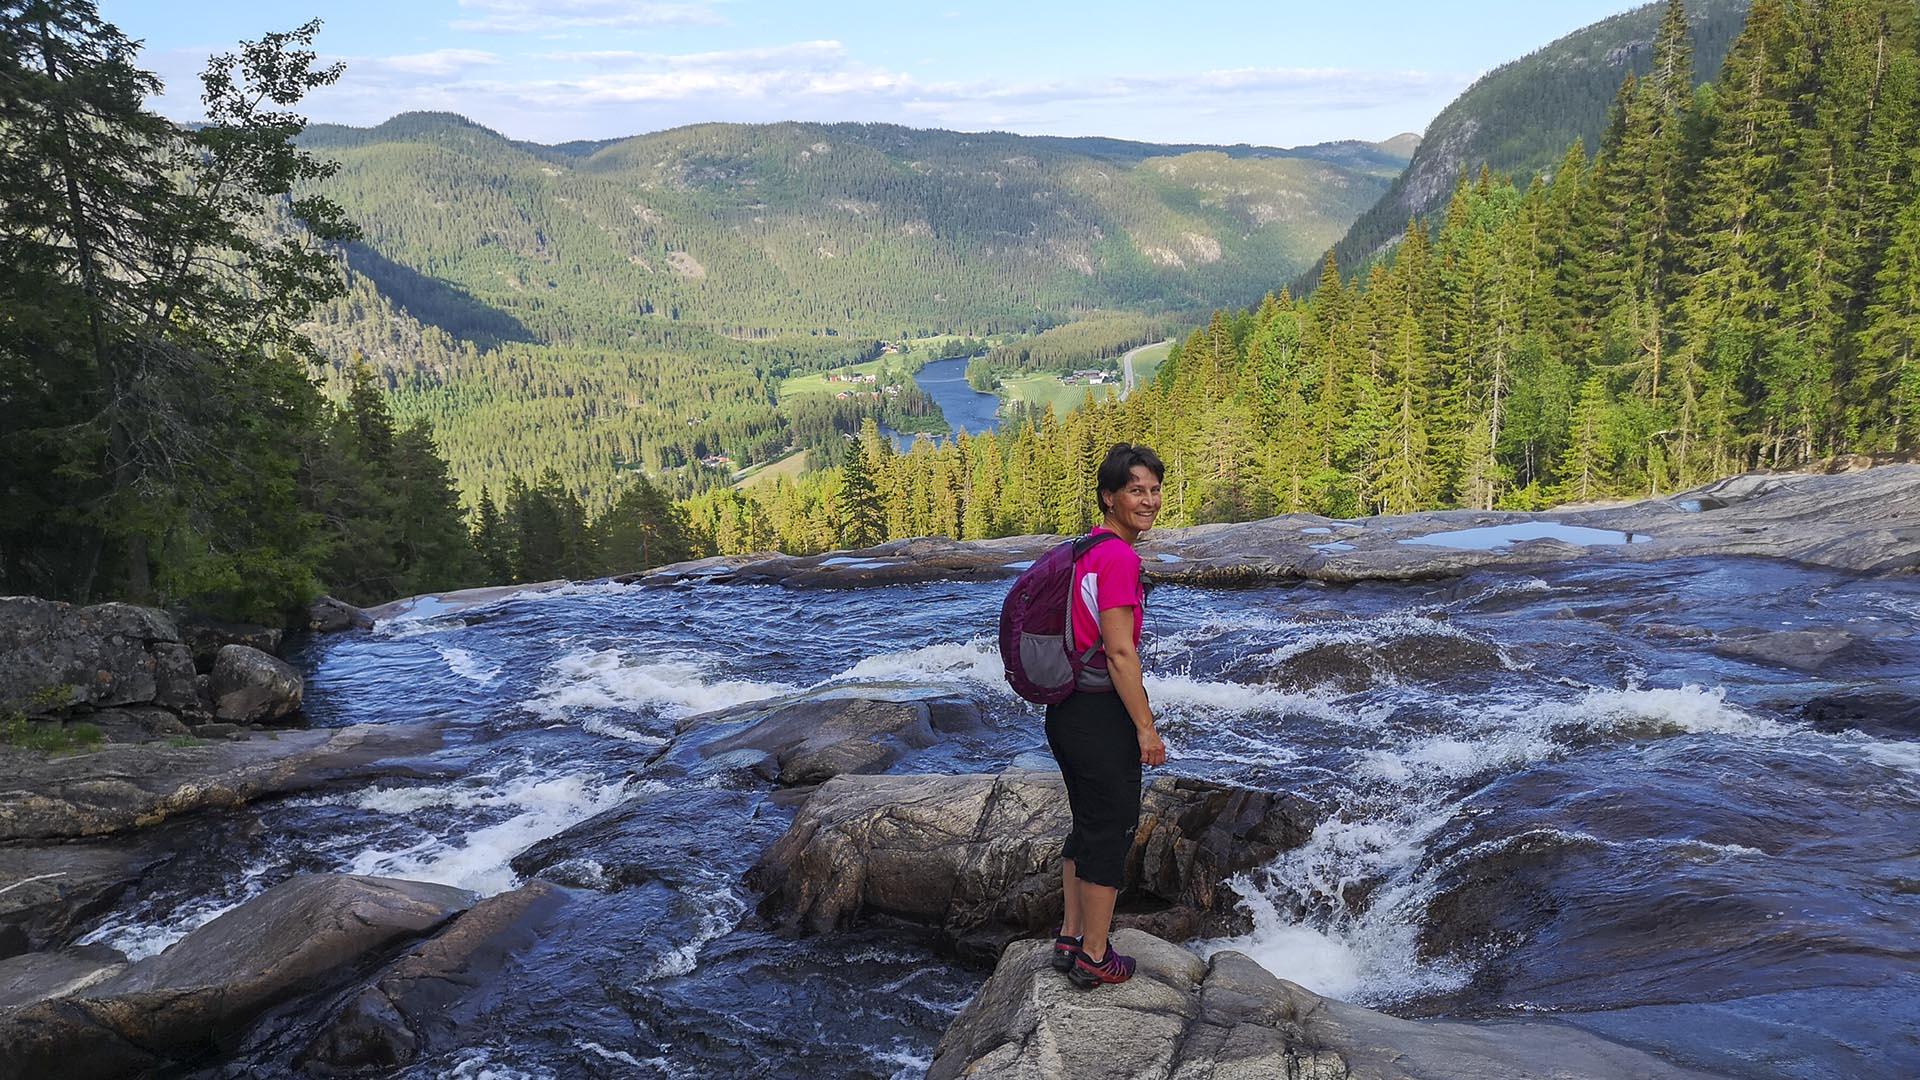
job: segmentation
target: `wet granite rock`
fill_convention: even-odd
[[[472,903],[472,894],[443,885],[337,874],[296,876],[195,930],[172,947],[65,996],[42,999],[0,1014],[0,1059],[23,1076],[58,1076],[72,1080],[145,1074],[190,1060],[236,1040],[259,1014],[280,1002],[334,985],[371,957],[429,932]]]
[[[1920,738],[1920,697],[1887,690],[1865,690],[1835,693],[1817,697],[1800,706],[1800,716],[1817,730],[1828,733],[1858,730],[1874,737],[1904,739]]]
[[[1059,852],[1071,819],[1058,773],[1015,772],[949,776],[841,776],[822,785],[803,805],[785,836],[763,854],[747,879],[764,893],[761,915],[787,929],[826,932],[872,913],[935,925],[959,955],[970,962],[990,963],[1007,941],[1051,926],[1061,913]],[[1226,880],[1307,841],[1318,818],[1318,809],[1296,796],[1255,791],[1183,778],[1161,777],[1143,791],[1142,816],[1128,860],[1119,905],[1122,925],[1148,925],[1180,938],[1246,930]]]
[[[362,777],[408,766],[405,759],[438,746],[439,730],[422,725],[370,724],[345,728],[281,732],[244,742],[150,743],[139,745],[107,745],[90,752],[56,757],[0,752],[0,841],[64,839],[117,833],[202,808],[239,806],[261,797],[307,789],[348,776]]]
[[[39,1001],[76,993],[127,968],[126,957],[116,950],[98,944],[58,951],[26,953],[0,960],[0,1013]]]
[[[1501,670],[1508,665],[1497,644],[1435,623],[1412,627],[1386,641],[1363,635],[1340,637],[1338,625],[1331,627],[1332,639],[1307,644],[1275,661],[1257,658],[1264,669],[1257,674],[1260,679],[1293,690],[1319,689],[1345,693],[1360,691],[1380,681],[1438,683],[1460,678],[1463,674]]]
[[[949,1028],[936,1049],[928,1080],[1075,1080],[1124,1076],[1144,1080],[1233,1080],[1272,1077],[1293,1080],[1666,1080],[1705,1080],[1706,1075],[1551,1019],[1484,1023],[1405,1020],[1321,996],[1273,975],[1240,953],[1225,951],[1203,961],[1189,951],[1139,931],[1119,930],[1112,946],[1139,961],[1135,977],[1125,984],[1083,992],[1051,970],[1047,942],[1015,942],[1001,956],[995,972]]]
[[[782,815],[762,813],[768,797],[760,791],[707,788],[686,790],[649,790],[537,843],[510,860],[512,869],[524,877],[538,877],[567,886],[605,891],[657,881],[677,885],[715,865],[734,861],[739,850],[755,851],[772,841],[781,828]],[[735,829],[722,828],[722,823],[738,823]]]
[[[1845,630],[1828,627],[1808,630],[1786,631],[1751,630],[1718,636],[1711,648],[1722,656],[1808,672],[1819,671],[1845,659],[1861,641],[1858,636]]]
[[[67,942],[90,920],[109,911],[119,898],[149,870],[172,856],[164,844],[112,841],[100,843],[38,846],[0,845],[0,959]]]
[[[843,773],[881,772],[938,742],[940,734],[967,730],[978,724],[978,706],[967,698],[918,684],[876,683],[808,692],[694,716],[679,722],[675,738],[649,766],[652,772],[703,776],[746,772],[783,786],[816,784]]]
[[[423,1052],[459,1045],[458,1030],[467,1017],[461,1003],[490,984],[513,953],[534,943],[540,930],[569,899],[565,890],[546,882],[535,882],[481,901],[457,917],[442,931],[389,964],[326,1025],[301,1057],[306,1071],[320,1075],[348,1075],[386,1071],[410,1064]]]
[[[331,633],[354,629],[364,629],[373,627],[374,619],[361,609],[329,596],[321,596],[309,606],[307,624],[309,631],[317,633]]]
[[[245,645],[229,644],[219,648],[208,681],[217,719],[244,723],[279,719],[298,711],[303,695],[303,681],[297,669],[274,656]]]

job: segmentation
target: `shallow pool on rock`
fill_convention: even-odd
[[[1455,530],[1402,539],[1401,544],[1428,545],[1470,550],[1494,550],[1509,544],[1541,539],[1550,539],[1580,546],[1615,545],[1650,541],[1652,536],[1542,521]]]

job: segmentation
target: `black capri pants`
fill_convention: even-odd
[[[1063,701],[1047,707],[1045,725],[1049,747],[1063,774],[1072,816],[1072,826],[1063,846],[1062,859],[1074,859],[1079,880],[1116,889],[1122,886],[1125,862],[1139,823],[1142,772],[1138,736],[1118,693],[1075,692]]]

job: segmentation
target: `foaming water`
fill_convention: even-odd
[[[789,684],[743,680],[707,680],[698,663],[681,660],[642,661],[619,649],[587,650],[570,653],[554,662],[538,696],[526,704],[527,709],[545,718],[559,720],[583,710],[653,710],[671,719],[779,696],[796,689]]]
[[[630,781],[582,771],[543,778],[527,778],[489,789],[376,789],[357,798],[359,808],[402,814],[433,806],[464,808],[508,808],[511,816],[453,837],[429,835],[398,849],[369,848],[350,860],[349,872],[453,885],[487,896],[512,888],[520,882],[508,861],[534,843],[598,813],[619,805],[629,794]]]

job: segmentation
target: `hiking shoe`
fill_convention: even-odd
[[[1072,966],[1067,973],[1070,980],[1083,989],[1090,989],[1098,985],[1123,983],[1133,976],[1136,964],[1134,959],[1120,954],[1109,947],[1106,958],[1097,964],[1091,961],[1084,952],[1077,952]]]
[[[1052,954],[1052,965],[1055,970],[1064,973],[1071,969],[1083,943],[1083,936],[1068,936],[1061,933],[1061,928],[1057,928]]]

